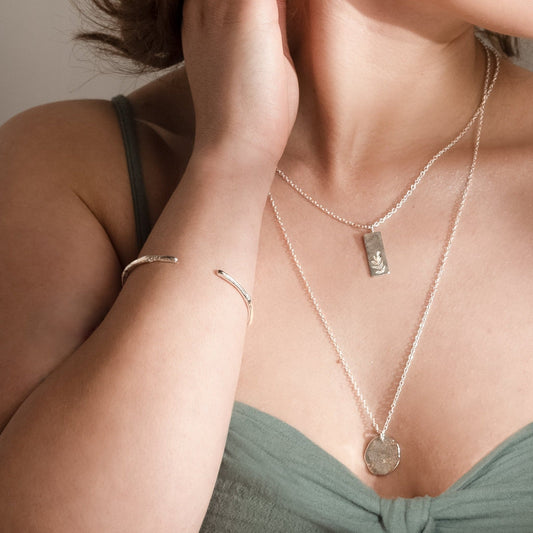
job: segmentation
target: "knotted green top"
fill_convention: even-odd
[[[383,499],[335,458],[289,424],[243,403],[235,402],[222,464],[210,505],[202,527],[201,532],[263,533],[276,532],[290,533],[309,532],[416,533],[420,532],[473,533],[533,532],[533,422],[508,438],[479,462],[439,497]]]

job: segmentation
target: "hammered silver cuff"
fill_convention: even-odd
[[[160,262],[171,263],[177,263],[179,259],[173,256],[155,255],[147,255],[138,258],[131,262],[124,268],[121,278],[122,285],[123,287],[129,275],[134,269],[143,264],[148,263]]]

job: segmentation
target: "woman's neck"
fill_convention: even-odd
[[[387,10],[390,0],[330,0],[324,2],[289,0],[288,36],[291,53],[300,82],[300,105],[296,122],[280,166],[285,165],[302,170],[302,164],[308,172],[336,187],[351,185],[366,187],[381,174],[385,177],[394,168],[415,159],[421,164],[451,139],[466,123],[480,101],[486,64],[483,48],[474,37],[472,26],[448,18],[427,8],[403,6],[414,2],[398,0]]]

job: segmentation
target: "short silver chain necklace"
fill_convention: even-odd
[[[408,188],[402,198],[382,216],[373,222],[364,224],[349,220],[337,214],[317,201],[309,194],[304,191],[279,168],[276,169],[277,174],[298,193],[310,203],[334,219],[356,229],[369,230],[369,233],[364,233],[363,238],[370,275],[374,277],[390,273],[389,264],[385,252],[382,235],[376,228],[385,222],[401,209],[431,168],[442,156],[459,143],[462,138],[468,133],[482,112],[483,99],[472,117],[460,133],[442,149],[431,158],[414,181]],[[495,78],[488,89],[489,95],[492,90]]]
[[[363,455],[365,463],[369,471],[375,475],[387,475],[396,469],[400,462],[400,447],[396,440],[386,434],[397,405],[416,351],[442,276],[466,201],[467,195],[469,191],[477,162],[486,104],[498,77],[500,69],[500,57],[495,51],[496,65],[494,74],[490,87],[488,81],[492,63],[489,48],[483,43],[487,54],[487,74],[485,80],[483,98],[478,115],[479,120],[476,132],[475,142],[470,170],[460,197],[460,201],[453,219],[453,224],[437,268],[436,274],[429,291],[429,295],[414,339],[385,422],[380,428],[361,391],[334,335],[304,273],[303,269],[288,235],[277,206],[271,193],[268,196],[276,218],[293,261],[305,286],[307,292],[319,316],[323,326],[338,356],[338,360],[349,380],[356,397],[371,421],[377,435],[370,440],[366,447]]]

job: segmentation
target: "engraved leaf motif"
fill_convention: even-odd
[[[386,268],[382,257],[381,256],[381,251],[377,251],[374,256],[371,257],[370,262],[372,268],[376,274],[382,274],[385,272]]]

